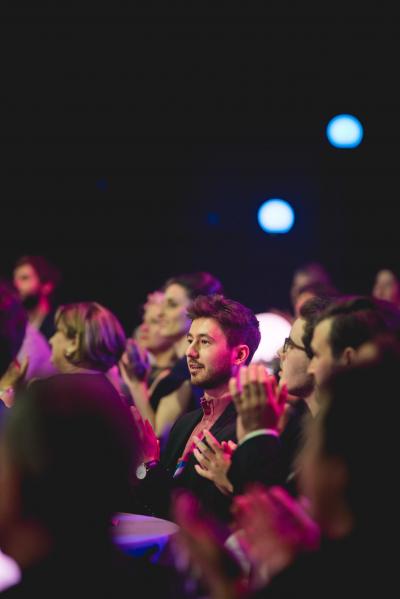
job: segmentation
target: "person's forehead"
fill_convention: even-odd
[[[145,320],[146,319],[153,318],[159,316],[160,313],[162,308],[160,304],[157,304],[153,303],[155,304],[150,304],[146,307],[144,315]]]
[[[290,337],[296,342],[300,341],[304,333],[304,330],[305,322],[302,318],[298,318],[293,322],[292,327],[290,333]]]
[[[318,344],[319,346],[324,345],[329,343],[329,339],[332,325],[332,318],[326,318],[316,325],[313,336],[312,342],[314,345]]]
[[[190,328],[189,334],[194,336],[207,335],[212,337],[217,340],[220,339],[225,338],[225,334],[219,324],[215,319],[211,318],[198,318],[193,320]]]
[[[34,268],[31,264],[27,263],[14,268],[14,275],[17,276],[33,276],[31,275],[37,276],[36,270]]]
[[[187,301],[188,299],[188,295],[185,288],[178,284],[172,283],[174,284],[169,285],[165,291],[165,299],[174,299],[180,301]]]

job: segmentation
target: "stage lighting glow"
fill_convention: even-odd
[[[281,315],[269,312],[264,313],[260,313],[256,315],[260,325],[261,341],[252,359],[252,363],[263,362],[268,366],[277,354],[278,349],[283,346],[285,338],[288,337],[291,329],[291,325],[289,321]]]
[[[363,128],[360,121],[355,117],[349,114],[341,114],[331,119],[328,124],[326,132],[328,140],[334,147],[341,148],[355,148],[360,144],[363,138]]]
[[[292,228],[295,219],[293,210],[289,203],[280,199],[270,199],[262,204],[258,212],[258,223],[263,230],[268,233],[287,233]]]

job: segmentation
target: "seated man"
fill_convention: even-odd
[[[312,354],[310,344],[310,330],[318,316],[330,303],[329,298],[315,298],[308,300],[302,307],[300,315],[293,323],[290,334],[279,351],[280,365],[280,398],[285,400],[286,396],[281,393],[285,387],[288,393],[286,406],[280,405],[274,377],[266,377],[262,367],[257,371],[255,365],[251,365],[248,372],[242,367],[240,381],[231,380],[231,390],[238,414],[238,448],[226,452],[209,438],[213,446],[214,454],[202,456],[203,443],[196,443],[199,451],[195,454],[200,465],[196,467],[198,474],[215,482],[223,492],[241,493],[249,483],[260,482],[267,483],[271,478],[268,446],[271,442],[271,435],[280,433],[280,465],[279,472],[282,482],[287,481],[292,493],[296,493],[295,483],[289,481],[293,478],[294,461],[303,439],[303,419],[317,415],[319,406],[315,396],[314,379],[308,372]]]
[[[229,390],[229,381],[242,365],[249,363],[260,341],[258,321],[250,310],[237,302],[218,295],[212,296],[201,296],[195,299],[189,308],[188,315],[192,322],[187,338],[188,346],[186,353],[192,383],[205,390],[201,408],[191,412],[180,418],[171,431],[161,464],[157,460],[156,444],[148,439],[150,449],[146,458],[147,462],[139,473],[143,479],[139,489],[142,497],[142,505],[135,508],[162,516],[168,516],[172,489],[187,488],[194,492],[205,508],[225,519],[230,519],[229,508],[230,500],[217,489],[212,482],[199,476],[195,469],[196,459],[193,453],[197,440],[204,437],[205,431],[210,431],[219,442],[236,440],[236,411]],[[275,461],[280,441],[273,436],[269,448],[271,465]],[[271,467],[271,482],[276,482],[274,469]]]

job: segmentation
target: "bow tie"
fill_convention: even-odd
[[[201,407],[205,416],[209,416],[212,412],[213,404],[213,400],[211,399],[202,398],[200,402]]]

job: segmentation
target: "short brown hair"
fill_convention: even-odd
[[[254,313],[248,308],[236,301],[226,298],[221,295],[212,295],[210,296],[199,296],[191,303],[187,314],[189,319],[194,320],[198,318],[212,318],[217,321],[226,336],[230,348],[240,344],[248,345],[250,352],[246,363],[249,364],[260,342],[261,336],[259,329],[259,323]]]
[[[55,326],[62,326],[67,337],[72,339],[78,336],[78,348],[74,354],[68,358],[73,364],[95,369],[105,372],[117,363],[121,357],[125,349],[126,338],[122,326],[114,314],[106,308],[95,302],[83,302],[64,305],[59,307],[55,316]]]

